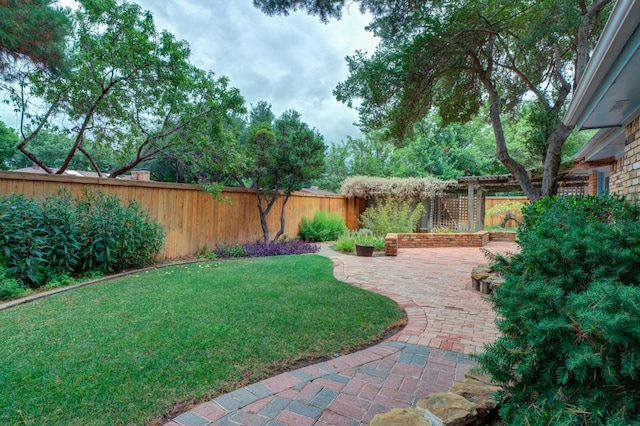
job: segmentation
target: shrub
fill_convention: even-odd
[[[80,222],[83,248],[82,271],[88,270],[110,272],[140,267],[152,263],[154,258],[161,249],[164,242],[164,232],[161,226],[151,219],[135,200],[130,200],[127,206],[123,206],[118,196],[105,194],[101,192],[93,193],[85,192],[85,196],[77,201],[78,214]]]
[[[3,249],[2,256],[7,268],[7,274],[16,278],[25,286],[38,287],[45,285],[53,278],[76,276],[90,271],[109,272],[138,267],[151,263],[163,244],[164,232],[161,226],[150,219],[137,203],[131,201],[128,206],[122,206],[118,197],[86,192],[84,196],[72,198],[68,192],[61,191],[57,196],[49,196],[40,202],[17,194],[0,198],[0,245]]]
[[[328,212],[324,210],[320,210],[315,212],[312,219],[307,218],[303,218],[299,227],[299,235],[302,240],[314,242],[335,241],[347,230],[343,217],[333,212]]]
[[[355,251],[355,241],[352,237],[351,239],[348,234],[346,234],[342,236],[336,241],[335,247],[338,251],[350,253]]]
[[[225,259],[230,258],[246,257],[248,253],[244,246],[241,244],[237,244],[229,245],[225,243],[220,245],[216,245],[215,249],[213,251],[213,257]]]
[[[3,262],[7,268],[5,275],[14,276],[24,283],[43,283],[46,279],[48,264],[47,255],[50,247],[45,229],[47,220],[39,206],[33,199],[27,198],[22,195],[13,194],[0,199],[0,246],[2,250]]]
[[[422,204],[418,203],[412,212],[411,206],[407,201],[403,201],[392,199],[383,199],[375,206],[369,207],[364,211],[360,217],[360,221],[363,227],[371,230],[376,236],[384,236],[388,233],[409,233],[414,232],[418,225],[424,209]]]
[[[4,277],[0,274],[0,300],[4,300],[8,299],[22,296],[25,292],[25,290],[19,283],[16,279],[8,278]]]
[[[454,233],[457,231],[454,229],[449,227],[443,226],[436,226],[435,228],[434,226],[431,232],[434,233]]]
[[[506,281],[494,294],[492,299],[499,317],[498,327],[503,335],[478,357],[480,364],[505,389],[501,415],[507,424],[523,424],[536,425],[559,424],[622,425],[640,423],[640,280],[640,209],[616,197],[608,196],[603,198],[582,198],[568,197],[546,198],[525,207],[524,219],[518,234],[521,252],[508,259],[498,257],[498,266],[503,272]]]

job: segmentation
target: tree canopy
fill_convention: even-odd
[[[190,51],[186,43],[175,39],[169,32],[157,32],[150,12],[142,10],[138,5],[119,0],[84,0],[72,15],[73,33],[65,52],[68,69],[63,73],[53,74],[36,67],[24,67],[17,80],[4,84],[15,107],[21,114],[19,150],[32,161],[50,173],[52,168],[36,155],[32,146],[43,129],[58,129],[72,136],[73,142],[57,173],[63,173],[77,153],[83,155],[98,173],[103,172],[86,146],[88,142],[114,150],[118,165],[108,175],[114,178],[178,145],[212,153],[223,150],[219,147],[225,142],[224,124],[229,121],[231,113],[243,112],[243,100],[238,90],[230,87],[226,78],[216,78],[213,73],[201,70],[189,63]],[[186,147],[183,152],[194,152]]]
[[[276,241],[284,233],[285,225],[284,213],[286,204],[292,192],[300,189],[320,174],[324,165],[325,144],[321,135],[302,121],[300,114],[294,110],[287,110],[275,119],[270,106],[265,100],[254,105],[250,113],[250,119],[245,151],[246,162],[243,177],[249,181],[257,196],[259,213],[265,242]],[[280,228],[272,240],[267,221],[267,217],[279,196],[284,196],[280,214]]]
[[[60,8],[54,7],[55,0],[2,0],[0,4],[0,74],[6,75],[13,62],[19,59],[28,59],[33,63],[46,68],[55,69],[60,68],[64,57],[64,39],[70,29],[69,20],[65,11]]]
[[[414,126],[436,106],[444,123],[468,121],[479,111],[486,98],[489,102],[489,116],[492,124],[497,158],[519,181],[524,192],[530,199],[555,194],[563,144],[574,129],[562,125],[561,118],[568,100],[588,61],[588,53],[593,46],[607,17],[611,0],[576,1],[568,0],[517,1],[473,0],[450,2],[438,0],[415,1],[359,0],[360,9],[371,13],[374,17],[368,28],[382,40],[372,56],[359,51],[347,59],[350,74],[347,80],[339,84],[334,93],[340,101],[358,108],[363,129],[385,129],[392,138],[401,139],[413,132]],[[529,134],[529,143],[542,154],[543,180],[540,189],[534,186],[525,167],[513,158],[504,131],[505,114],[518,109],[524,99],[532,102],[528,116],[537,131]],[[347,2],[343,0],[254,0],[254,5],[269,14],[284,14],[301,8],[325,20],[340,15]]]
[[[445,180],[454,179],[464,176],[475,176],[505,174],[509,172],[492,153],[492,148],[495,144],[491,126],[486,119],[487,106],[483,106],[480,112],[467,123],[452,123],[445,125],[436,113],[432,112],[414,126],[413,132],[397,146],[388,142],[388,136],[382,131],[372,131],[359,138],[349,137],[340,143],[330,145],[325,158],[325,172],[315,180],[314,184],[322,188],[336,192],[347,177],[356,176],[391,177],[411,178],[434,177]],[[538,146],[527,143],[530,134],[537,132],[527,113],[530,104],[526,103],[515,113],[509,114],[504,126],[505,137],[510,141],[510,154],[521,164],[530,170],[540,163],[542,156]],[[574,132],[563,146],[563,155],[571,156],[591,137],[589,132]]]

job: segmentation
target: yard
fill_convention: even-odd
[[[81,288],[0,312],[0,365],[0,424],[145,424],[161,417],[176,405],[180,406],[206,399],[268,376],[276,370],[286,369],[299,361],[344,353],[380,338],[385,330],[403,321],[403,312],[390,300],[343,283],[333,278],[331,260],[314,255],[302,255],[200,263],[163,268]]]

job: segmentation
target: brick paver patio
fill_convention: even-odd
[[[478,248],[400,249],[397,257],[381,257],[365,258],[338,254],[324,246],[320,254],[333,258],[336,278],[391,298],[404,308],[408,316],[408,326],[386,341],[367,349],[279,375],[218,397],[178,416],[164,426],[244,425],[248,426],[367,425],[375,415],[396,408],[406,407],[434,392],[446,392],[455,382],[464,380],[464,373],[474,364],[469,356],[499,336],[494,324],[495,317],[490,304],[478,293],[471,289],[470,272],[473,267],[487,260]],[[517,247],[514,243],[493,242],[484,247],[494,253],[515,252]]]

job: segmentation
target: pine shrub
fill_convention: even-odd
[[[498,327],[503,335],[478,357],[480,364],[505,389],[501,415],[506,424],[521,425],[617,425],[640,424],[640,261],[640,209],[615,196],[598,198],[555,197],[543,199],[524,208],[524,220],[517,234],[521,252],[509,258],[498,257],[498,265],[505,278],[504,284],[493,293],[492,300],[499,316]]]
[[[344,218],[333,212],[329,212],[325,210],[319,210],[314,213],[313,218],[303,218],[299,226],[299,235],[302,240],[312,242],[336,241],[341,235],[347,231]]]

